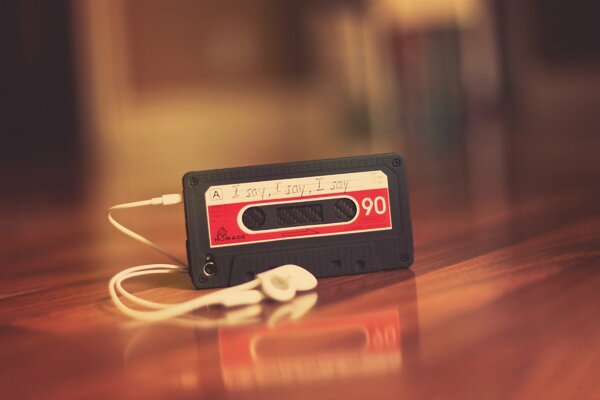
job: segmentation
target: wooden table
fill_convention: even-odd
[[[285,399],[514,398],[543,399],[600,398],[600,185],[590,177],[577,184],[536,185],[536,176],[524,178],[517,169],[502,182],[473,180],[472,170],[460,167],[437,174],[414,172],[410,176],[416,260],[413,269],[321,279],[315,295],[307,295],[292,305],[263,304],[256,322],[239,326],[212,326],[206,321],[222,320],[226,312],[215,308],[196,313],[194,326],[166,323],[147,326],[119,315],[106,294],[109,276],[126,266],[163,261],[159,256],[112,231],[104,219],[105,205],[81,196],[65,204],[49,196],[39,201],[23,196],[3,207],[0,249],[3,274],[0,285],[0,398],[202,398]],[[124,221],[183,256],[183,214],[179,207],[159,211],[141,210],[121,215]],[[166,302],[199,296],[185,276],[140,279],[128,286],[139,295]],[[114,202],[133,200],[120,198],[115,192]],[[295,321],[289,317],[305,312]]]

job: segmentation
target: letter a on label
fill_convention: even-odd
[[[212,195],[212,200],[222,200],[223,198],[222,189],[214,189]]]

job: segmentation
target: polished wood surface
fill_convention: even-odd
[[[546,399],[600,398],[600,186],[594,177],[546,184],[528,169],[519,170],[519,162],[505,181],[474,185],[472,169],[441,161],[430,168],[419,168],[417,159],[410,180],[416,261],[411,269],[322,279],[315,293],[301,297],[292,304],[265,303],[260,310],[200,310],[191,324],[141,324],[118,314],[107,295],[107,283],[111,275],[127,266],[163,261],[161,257],[113,231],[104,220],[103,210],[110,205],[81,195],[70,201],[50,195],[39,197],[16,196],[3,207],[0,248],[3,270],[0,286],[0,398],[122,398],[291,399],[508,398]],[[185,237],[181,207],[120,213],[122,220],[182,255]],[[161,301],[177,301],[200,295],[185,276],[142,278],[128,285],[135,293]],[[261,312],[238,326],[228,326],[223,318],[249,311]],[[113,193],[114,202],[130,200]]]

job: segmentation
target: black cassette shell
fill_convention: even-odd
[[[371,272],[409,267],[413,261],[412,233],[405,161],[400,154],[391,153],[378,155],[341,158],[190,172],[184,175],[183,180],[189,271],[193,284],[198,288],[222,287],[236,285],[252,279],[257,273],[288,263],[300,265],[318,277],[324,277]],[[221,247],[215,246],[214,239],[218,232],[210,232],[210,216],[207,210],[207,191],[212,188],[266,181],[286,180],[366,172],[381,171],[387,179],[390,226],[382,230],[349,232],[314,237],[309,228],[306,235],[267,241],[253,242]],[[356,217],[358,206],[342,195],[338,196],[333,195],[323,199],[307,198],[306,202],[279,200],[275,203],[261,204],[251,204],[241,211],[238,220],[247,232],[265,232],[271,229],[311,226],[310,224],[344,224]]]

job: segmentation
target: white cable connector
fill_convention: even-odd
[[[107,214],[108,221],[118,230],[133,239],[151,247],[168,257],[182,267],[187,267],[187,263],[176,256],[169,251],[130,229],[124,226],[115,219],[112,214],[116,210],[135,208],[144,206],[165,205],[174,205],[182,202],[182,196],[179,194],[168,194],[147,200],[120,204],[114,206],[108,209]]]
[[[164,206],[177,204],[182,202],[182,196],[179,194],[165,194],[160,197],[152,198],[152,205],[166,205]]]

